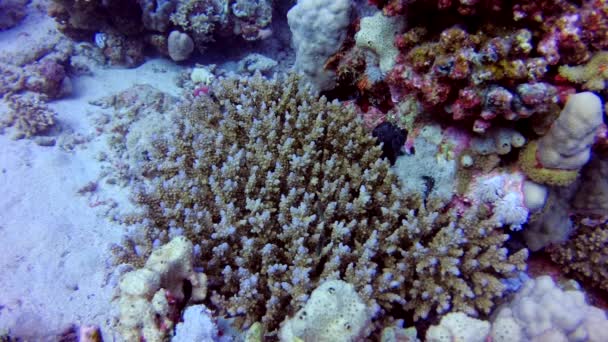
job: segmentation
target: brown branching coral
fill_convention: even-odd
[[[551,259],[562,266],[566,272],[572,275],[577,279],[589,282],[593,285],[601,289],[608,291],[608,225],[605,223],[595,227],[585,226],[580,225],[573,237],[563,244],[549,247]]]
[[[15,134],[15,138],[29,137],[40,134],[47,130],[55,124],[56,113],[47,106],[39,94],[33,93],[26,93],[19,95],[13,95],[5,96],[10,109],[5,117],[0,120],[0,127],[14,126],[16,130]]]
[[[452,311],[465,312],[473,316],[489,313],[493,309],[495,299],[500,297],[507,288],[500,280],[525,269],[527,250],[522,250],[510,256],[507,249],[502,246],[509,236],[495,229],[490,220],[490,216],[473,209],[468,209],[460,216],[455,209],[444,212],[441,203],[428,203],[407,212],[396,229],[390,228],[379,232],[377,238],[383,242],[380,249],[375,252],[370,259],[383,261],[374,266],[359,259],[357,267],[361,271],[346,274],[346,280],[363,288],[371,290],[370,302],[377,302],[386,310],[396,304],[403,305],[405,310],[413,312],[415,320],[427,318],[431,312],[444,313]],[[372,277],[365,277],[370,269],[375,271]],[[369,255],[370,251],[364,249],[363,255]]]
[[[413,312],[416,317],[426,317],[430,310],[442,312],[457,309],[473,313],[490,311],[493,302],[505,289],[500,280],[513,275],[524,267],[525,250],[511,256],[502,245],[508,237],[484,220],[484,214],[467,208],[463,217],[455,210],[445,210],[443,203],[426,203],[403,196],[387,161],[379,159],[382,152],[357,120],[353,108],[317,97],[294,77],[269,81],[257,76],[249,79],[227,79],[213,85],[211,95],[190,100],[173,118],[173,127],[155,141],[141,172],[145,179],[135,197],[147,210],[145,216],[151,227],[148,238],[166,241],[171,235],[184,234],[197,245],[198,263],[208,277],[209,304],[223,315],[236,316],[240,324],[249,325],[260,320],[268,332],[275,330],[287,314],[293,314],[318,284],[327,279],[341,278],[353,284],[372,309],[379,324],[392,317],[392,310]]]

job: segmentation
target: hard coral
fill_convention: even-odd
[[[429,36],[421,43],[412,46],[409,40],[421,41],[425,31],[415,27],[396,40],[404,53],[399,57],[397,66],[389,74],[388,80],[394,99],[399,101],[409,96],[414,95],[419,98],[428,111],[446,113],[454,120],[469,122],[474,131],[482,134],[491,126],[491,122],[499,119],[516,120],[529,117],[534,114],[548,115],[557,110],[555,103],[557,88],[542,81],[545,77],[547,63],[532,54],[532,33],[526,29],[513,29],[506,31],[498,31],[491,26],[472,34],[460,27],[456,26],[443,30],[437,37]]]
[[[371,136],[365,134],[352,107],[318,98],[295,77],[268,81],[258,77],[226,80],[212,84],[210,93],[188,101],[179,113],[174,113],[165,133],[157,135],[141,171],[144,182],[135,197],[147,209],[145,216],[150,228],[147,238],[165,240],[171,235],[184,234],[195,243],[199,255],[195,264],[202,267],[209,278],[209,306],[247,326],[260,321],[268,332],[275,330],[286,314],[295,313],[317,285],[325,280],[341,278],[352,284],[378,321],[389,320],[394,312],[410,311],[418,318],[427,317],[432,310],[441,313],[456,309],[470,313],[487,312],[507,288],[500,281],[524,268],[525,250],[512,255],[502,246],[508,237],[495,227],[487,215],[474,209],[465,210],[462,218],[456,210],[447,210],[442,203],[423,203],[418,199],[405,197],[396,185],[396,179]]]
[[[19,95],[11,95],[7,97],[9,110],[7,116],[0,121],[0,127],[14,126],[16,130],[15,134],[15,138],[30,137],[43,133],[55,124],[56,117],[56,113],[46,105],[43,99],[39,94],[33,93],[27,93]]]
[[[584,226],[579,222],[579,226],[574,235],[566,242],[560,245],[554,245],[548,248],[552,260],[556,262],[563,267],[565,271],[577,279],[590,284],[608,292],[608,224],[604,223],[596,226]]]
[[[547,133],[539,139],[537,143],[528,144],[520,156],[520,164],[524,172],[535,182],[553,185],[567,185],[576,179],[578,172],[589,160],[592,145],[596,137],[596,133],[603,124],[603,108],[602,100],[596,95],[590,92],[583,92],[570,96],[558,119],[553,124]]]
[[[177,237],[151,254],[144,267],[127,273],[122,276],[119,286],[118,302],[120,310],[118,330],[126,341],[140,341],[157,342],[164,341],[179,317],[179,308],[184,306],[187,300],[201,301],[206,295],[207,279],[203,273],[196,273],[193,269],[193,244],[184,237]],[[189,287],[189,291],[183,290]]]
[[[552,341],[578,341],[599,342],[608,340],[608,321],[605,314],[602,310],[587,303],[583,292],[579,290],[565,289],[560,288],[549,276],[542,276],[535,279],[530,279],[524,283],[523,287],[516,295],[513,301],[499,311],[493,322],[490,339],[497,342]]]
[[[606,83],[608,80],[608,51],[600,51],[593,56],[589,62],[584,65],[578,66],[560,66],[558,70],[560,75],[570,81],[575,83],[582,84],[583,89],[595,91],[600,91],[606,88]]]

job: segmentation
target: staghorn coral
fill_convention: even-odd
[[[595,286],[604,290],[608,291],[608,224],[604,223],[597,226],[585,226],[579,223],[579,227],[571,238],[566,242],[560,245],[554,245],[548,248],[552,260],[561,265],[567,273],[582,281],[588,282]]]
[[[507,249],[502,246],[509,236],[496,229],[493,219],[488,215],[471,208],[460,214],[456,208],[440,215],[440,208],[429,204],[428,208],[420,207],[417,212],[411,209],[401,226],[384,239],[387,251],[383,273],[380,278],[391,279],[390,285],[402,277],[406,279],[404,288],[400,289],[400,297],[408,299],[405,307],[414,312],[414,319],[425,318],[433,310],[440,314],[452,311],[461,311],[473,316],[489,313],[493,307],[495,299],[501,297],[507,288],[500,280],[525,269],[525,261],[529,252],[524,249],[510,256]],[[401,249],[402,259],[391,255]],[[395,244],[401,244],[408,240],[407,247],[398,248]],[[388,293],[377,293],[377,297],[392,296]],[[405,271],[396,274],[387,270],[392,269]],[[384,288],[381,283],[377,283],[377,287]]]
[[[448,210],[442,202],[426,203],[402,195],[387,161],[380,158],[382,152],[371,136],[365,134],[352,107],[314,96],[310,88],[301,87],[296,77],[267,81],[258,76],[248,79],[227,79],[213,83],[209,94],[188,100],[181,111],[174,113],[166,132],[157,132],[140,170],[140,188],[133,197],[146,209],[142,223],[148,225],[147,236],[140,241],[141,247],[155,239],[165,241],[172,236],[184,234],[194,243],[198,256],[194,266],[201,266],[208,277],[208,305],[220,314],[236,317],[239,324],[247,326],[260,321],[268,332],[275,330],[287,314],[294,314],[317,286],[325,280],[342,279],[354,285],[380,325],[397,312],[410,311],[417,319],[427,317],[432,310],[441,313],[456,309],[474,314],[491,310],[494,300],[507,289],[500,281],[523,269],[527,250],[511,255],[503,245],[509,236],[496,229],[487,214],[470,209],[462,211]]]
[[[46,106],[45,102],[39,94],[33,93],[26,93],[18,95],[11,95],[6,97],[9,109],[8,113],[0,122],[0,127],[14,126],[16,130],[15,134],[15,138],[31,137],[42,133],[46,131],[55,124],[56,114],[53,110]]]

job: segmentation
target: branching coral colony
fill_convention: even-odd
[[[502,245],[509,238],[489,220],[489,213],[466,207],[451,209],[439,202],[426,203],[416,198],[407,198],[400,192],[397,180],[372,137],[366,134],[350,106],[317,97],[294,76],[269,81],[256,76],[248,79],[224,79],[213,85],[211,94],[190,99],[174,117],[172,127],[155,141],[141,172],[145,177],[135,197],[147,209],[144,222],[149,223],[148,242],[157,239],[164,243],[172,236],[183,234],[194,243],[198,256],[194,265],[203,269],[208,278],[207,304],[220,315],[236,317],[239,325],[245,327],[261,321],[267,334],[276,330],[287,314],[293,314],[303,305],[312,291],[325,280],[339,278],[352,284],[373,313],[376,331],[398,317],[411,314],[416,320],[451,311],[463,311],[471,315],[488,313],[507,287],[501,281],[524,269],[527,249],[512,254]]]

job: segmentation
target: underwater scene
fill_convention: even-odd
[[[297,342],[608,342],[608,0],[0,0],[0,342],[259,342],[266,341]]]

